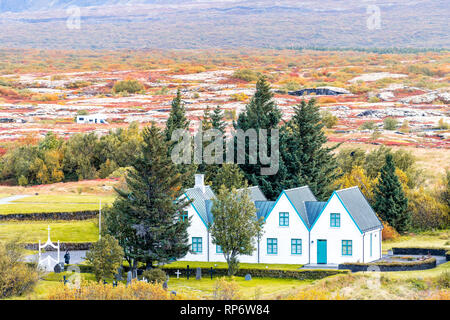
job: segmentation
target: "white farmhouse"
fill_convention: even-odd
[[[107,116],[101,115],[78,115],[76,119],[76,122],[79,124],[107,124],[106,117]]]
[[[256,249],[252,255],[239,257],[240,261],[246,263],[272,263],[295,264],[330,264],[334,265],[346,262],[370,262],[381,258],[381,236],[382,224],[358,187],[349,188],[334,192],[327,202],[318,202],[308,186],[283,191],[275,202],[267,200],[258,187],[249,187],[251,198],[257,209],[257,218],[263,218],[265,223],[262,237],[255,242]],[[220,246],[214,245],[212,241],[209,228],[214,221],[211,210],[215,195],[211,188],[203,184],[203,175],[195,175],[195,187],[185,191],[184,196],[192,202],[181,215],[182,219],[191,218],[191,224],[188,230],[191,248],[190,252],[181,260],[187,261],[203,261],[220,262],[225,261]]]

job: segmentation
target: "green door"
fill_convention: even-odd
[[[327,240],[318,240],[317,245],[317,263],[320,264],[326,264],[327,262]]]

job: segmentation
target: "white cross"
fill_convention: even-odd
[[[178,270],[177,271],[175,274],[177,275],[177,279],[179,279],[179,275],[182,273]]]

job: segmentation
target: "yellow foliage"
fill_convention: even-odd
[[[86,281],[82,282],[79,289],[70,286],[62,284],[50,292],[48,296],[48,300],[182,300],[186,298],[181,295],[174,295],[162,288],[161,284],[153,284],[135,280],[127,286],[121,283],[116,288],[111,284],[105,284],[94,282],[90,282]]]
[[[321,288],[309,288],[304,290],[303,290],[294,295],[289,297],[288,300],[344,300],[344,297],[343,297],[338,294],[333,294],[329,291],[327,289]]]
[[[227,278],[222,277],[215,282],[214,295],[214,299],[219,300],[237,300],[241,299],[241,296],[239,284],[236,283],[234,279],[228,280],[225,279]]]
[[[336,187],[341,189],[353,187],[358,186],[366,198],[369,200],[373,199],[374,188],[377,182],[376,178],[372,179],[365,174],[364,169],[360,166],[356,166],[352,168],[351,172],[345,174],[334,183],[336,183]]]
[[[397,231],[386,222],[383,221],[382,240],[393,240],[399,237],[399,235]]]

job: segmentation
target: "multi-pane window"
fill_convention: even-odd
[[[287,212],[280,212],[279,215],[279,226],[289,226],[289,213]]]
[[[188,219],[188,211],[183,211],[182,213],[181,211],[180,217],[182,221],[184,221]]]
[[[193,237],[192,240],[192,252],[197,253],[202,253],[202,238],[200,237]]]
[[[333,227],[340,227],[340,214],[338,213],[331,213],[330,216],[330,226]]]
[[[352,254],[352,240],[342,240],[342,255],[347,256],[351,256]]]
[[[277,254],[278,248],[277,243],[277,239],[275,238],[268,238],[267,241],[267,253],[270,254]]]
[[[300,239],[291,239],[291,254],[302,254],[302,240]]]
[[[216,245],[216,253],[223,253],[223,251],[220,245]]]

